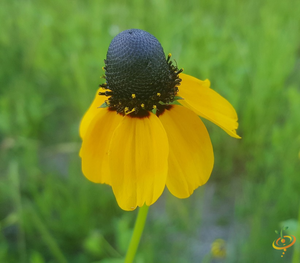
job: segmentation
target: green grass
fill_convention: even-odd
[[[238,131],[243,140],[232,139],[216,126],[206,122],[213,142],[215,154],[215,167],[210,182],[216,189],[212,200],[207,200],[204,186],[187,200],[179,200],[168,193],[149,209],[150,215],[136,261],[141,263],[160,262],[197,262],[210,251],[195,253],[205,240],[198,239],[205,227],[201,209],[209,202],[216,211],[225,205],[232,210],[230,220],[222,218],[216,222],[216,227],[221,227],[231,234],[222,237],[228,242],[227,262],[283,262],[279,251],[275,251],[271,245],[282,222],[291,219],[298,220],[300,200],[300,136],[299,132],[300,118],[300,1],[247,0],[208,1],[116,1],[30,1],[2,0],[0,11],[0,159],[0,262],[11,263],[71,262],[76,263],[108,263],[110,258],[119,259],[124,256],[137,212],[124,212],[119,209],[110,188],[103,185],[94,185],[82,176],[78,154],[80,146],[78,131],[80,119],[89,105],[100,82],[101,69],[110,40],[120,31],[131,28],[141,28],[151,33],[159,39],[166,53],[170,52],[184,72],[202,79],[210,79],[213,88],[230,101],[238,111],[240,127]],[[299,257],[299,246],[287,250],[285,261],[290,263],[294,254]],[[241,226],[241,231],[232,230],[233,223]]]

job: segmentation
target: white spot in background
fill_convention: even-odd
[[[111,25],[108,30],[109,34],[113,37],[115,37],[119,32],[120,34],[120,29],[118,25]]]

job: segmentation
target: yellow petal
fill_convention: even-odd
[[[180,91],[178,95],[185,99],[184,100],[180,100],[180,104],[189,108],[199,115],[211,121],[220,127],[225,131],[231,136],[237,138],[242,138],[236,134],[236,130],[238,127],[238,117],[236,112],[232,105],[224,98],[216,92],[210,88],[210,81],[208,80],[202,81],[198,79],[188,75],[184,74],[180,74],[180,78],[182,79],[181,86],[179,87]]]
[[[169,168],[167,182],[167,187],[173,195],[179,198],[186,198],[190,196],[196,188],[206,183],[211,174],[214,162],[213,150],[209,135],[205,126],[199,117],[192,111],[182,106],[177,105],[173,105],[171,109],[166,111],[161,115],[159,117],[167,133],[170,148],[169,163]]]
[[[110,174],[110,168],[108,162],[108,158],[109,146],[113,133],[116,128],[120,123],[124,117],[118,114],[114,111],[110,111],[106,108],[99,108],[96,115],[90,123],[85,134],[80,152],[80,156],[82,159],[82,171],[86,178],[93,182],[98,183],[105,183],[111,185]]]
[[[97,114],[101,109],[99,107],[104,103],[107,98],[106,96],[100,96],[98,93],[101,91],[106,91],[102,88],[99,88],[92,103],[87,111],[83,117],[80,126],[80,131],[79,129],[80,134],[80,137],[83,138],[88,128],[90,123]]]
[[[149,117],[141,118],[133,118],[129,116],[125,117],[115,131],[112,137],[109,154],[109,162],[111,169],[111,173],[112,187],[118,203],[123,210],[134,210],[137,206],[141,207],[145,204],[149,206],[155,202],[162,193],[165,187],[167,175],[168,159],[169,147],[166,133],[159,119],[151,112]]]

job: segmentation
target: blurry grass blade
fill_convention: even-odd
[[[46,226],[33,207],[28,201],[27,204],[29,208],[31,217],[31,218],[34,223],[35,226],[40,233],[42,237],[44,242],[47,246],[55,259],[56,259],[58,263],[67,263],[67,261],[62,252],[58,246],[55,240],[52,236],[48,230]]]
[[[21,263],[26,262],[26,244],[24,228],[23,221],[23,215],[22,198],[21,196],[20,185],[18,167],[18,163],[14,160],[10,162],[9,167],[9,175],[12,181],[13,196],[14,200],[14,205],[17,211],[17,219],[19,219],[18,243],[19,259]]]
[[[298,215],[298,219],[297,232],[295,234],[297,240],[294,246],[294,250],[292,259],[292,263],[296,263],[300,262],[300,206],[299,208]]]
[[[32,251],[30,257],[30,263],[45,263],[45,261],[40,253],[36,251]]]
[[[5,228],[11,226],[18,223],[16,222],[20,221],[18,220],[18,216],[17,213],[13,212],[14,213],[11,213],[6,217],[0,221],[0,230]]]

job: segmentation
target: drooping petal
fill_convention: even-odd
[[[149,206],[155,202],[163,192],[166,183],[168,166],[168,155],[169,151],[168,140],[166,133],[159,119],[151,112],[149,117],[141,118],[133,118],[129,116],[125,117],[115,131],[112,137],[109,154],[109,164],[111,168],[111,178],[113,191],[119,205],[124,210],[134,210],[137,206],[141,207],[145,204]]]
[[[182,81],[180,86],[178,95],[185,99],[178,102],[183,105],[191,109],[196,113],[201,116],[211,121],[220,127],[225,131],[231,136],[237,138],[242,138],[236,134],[236,130],[238,127],[238,119],[237,114],[235,110],[231,104],[224,98],[216,92],[210,88],[210,81],[208,80],[202,81],[198,79],[188,75],[184,74],[179,74]]]
[[[92,103],[87,111],[83,117],[81,121],[80,128],[79,133],[80,131],[80,137],[83,138],[88,128],[90,123],[97,114],[99,111],[99,107],[104,103],[107,98],[106,96],[100,96],[98,93],[101,91],[106,91],[102,88],[99,88]]]
[[[105,183],[111,185],[110,174],[110,168],[108,162],[108,158],[109,146],[113,133],[116,128],[120,123],[124,117],[118,114],[114,111],[110,111],[106,108],[98,108],[97,113],[87,127],[80,152],[80,156],[82,160],[82,171],[86,178],[93,182],[98,183]]]
[[[171,109],[166,111],[161,115],[159,117],[167,133],[170,148],[169,163],[169,168],[167,180],[167,187],[173,195],[179,198],[186,198],[190,196],[196,188],[206,183],[211,174],[214,162],[213,150],[209,135],[204,124],[198,116],[192,111],[182,106],[177,105],[173,105]]]

